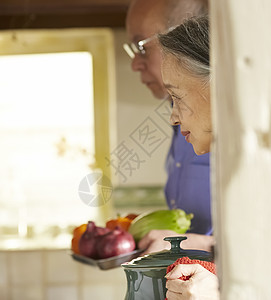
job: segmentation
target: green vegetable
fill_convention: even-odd
[[[177,233],[182,234],[186,232],[190,227],[191,223],[191,219],[193,218],[193,214],[186,214],[183,210],[179,209],[175,209],[171,210],[160,210],[156,211],[146,214],[139,215],[138,217],[133,220],[129,228],[129,231],[133,236],[136,242],[137,242],[146,234],[151,230],[155,229],[160,230],[172,230]]]

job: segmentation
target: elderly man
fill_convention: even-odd
[[[148,87],[156,98],[161,99],[168,99],[169,97],[163,85],[160,67],[161,67],[161,55],[157,40],[157,33],[166,33],[170,28],[179,24],[188,17],[195,15],[199,15],[207,12],[207,5],[206,0],[132,0],[128,12],[126,22],[126,27],[130,44],[126,44],[125,48],[127,52],[132,59],[132,70],[140,73],[141,82]],[[185,235],[189,238],[181,244],[186,248],[209,250],[213,244],[211,214],[210,209],[209,154],[198,156],[194,153],[193,148],[185,139],[181,134],[179,126],[173,126],[173,132],[172,143],[167,157],[166,164],[168,175],[168,179],[165,188],[165,192],[167,203],[170,209],[179,208],[194,214],[190,232]],[[158,251],[168,248],[168,243],[163,241],[164,236],[177,235],[173,231],[153,230],[148,233],[139,243],[139,247],[146,249],[146,253]]]

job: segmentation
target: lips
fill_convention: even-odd
[[[186,138],[184,139],[188,142],[190,142],[190,131],[181,131],[181,134]]]

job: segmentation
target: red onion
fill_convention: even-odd
[[[109,232],[109,229],[101,227],[97,227],[94,222],[90,221],[89,221],[87,225],[86,231],[84,232],[79,241],[79,251],[81,255],[96,259],[98,257],[97,253],[96,244],[98,239],[103,235]]]
[[[101,236],[111,231],[109,230],[111,229],[109,229],[105,227],[95,227],[95,233],[94,231],[95,236]]]
[[[102,236],[101,236],[97,242],[97,247],[96,247],[99,258],[107,258],[118,255],[128,253],[134,250],[136,245],[132,235],[128,232],[125,231],[120,228],[117,227],[117,228]]]

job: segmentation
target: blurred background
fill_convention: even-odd
[[[166,207],[163,191],[166,176],[164,163],[171,137],[171,129],[168,123],[170,108],[166,102],[156,100],[140,82],[139,76],[131,71],[129,58],[121,46],[126,42],[125,17],[129,0],[83,0],[55,1],[41,0],[35,1],[1,0],[0,7],[0,132],[1,137],[0,204],[0,299],[40,300],[55,299],[75,300],[96,299],[123,299],[126,291],[126,281],[122,268],[106,271],[77,263],[71,259],[69,250],[74,227],[92,220],[102,226],[117,214],[136,213]],[[102,206],[86,205],[81,199],[78,191],[80,183],[87,175],[92,173],[105,175],[112,186],[113,191]]]

